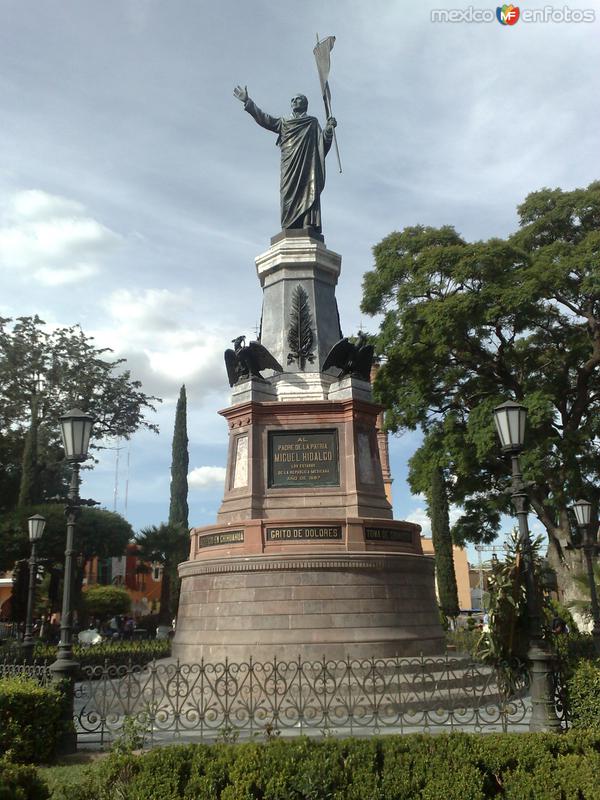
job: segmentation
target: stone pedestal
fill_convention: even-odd
[[[209,661],[238,661],[279,659],[292,660],[301,655],[303,659],[344,659],[348,654],[357,658],[379,658],[439,653],[441,649],[440,629],[433,587],[433,564],[431,559],[410,550],[391,552],[382,547],[379,552],[346,550],[346,538],[336,552],[331,552],[331,543],[314,542],[310,552],[280,552],[300,549],[300,545],[279,544],[279,553],[249,556],[233,555],[244,547],[243,543],[220,546],[221,558],[215,552],[210,559],[191,559],[181,567],[182,589],[174,654],[183,661],[197,661],[200,655]],[[362,523],[350,520],[343,523],[344,535],[357,535]],[[261,529],[259,525],[255,530],[257,539]]]
[[[220,412],[228,421],[230,432],[228,461],[223,502],[217,518],[218,523],[227,524],[250,518],[269,518],[308,519],[325,515],[392,518],[392,509],[386,497],[379,457],[376,422],[380,406],[351,398],[338,401],[296,401],[263,403],[251,402],[233,406]]]
[[[418,525],[393,520],[380,461],[377,420],[382,408],[372,402],[370,383],[320,371],[328,351],[341,337],[335,294],[342,259],[326,248],[321,238],[311,238],[301,232],[286,232],[274,238],[270,249],[255,260],[264,295],[261,340],[286,371],[263,380],[248,380],[233,388],[231,405],[220,412],[229,425],[229,448],[223,501],[214,525],[192,528],[190,559],[180,566],[182,586],[173,655],[187,661],[230,659],[236,661],[303,658],[388,657],[442,652],[444,644],[434,591],[433,558],[422,554]],[[300,286],[311,318],[310,359],[290,359],[290,316]]]
[[[320,376],[320,370],[330,349],[342,336],[335,292],[341,268],[341,257],[336,253],[327,249],[322,241],[304,236],[297,236],[288,231],[280,237],[274,237],[274,242],[268,250],[256,258],[256,267],[263,293],[263,302],[260,340],[285,369],[286,373],[302,373],[304,377],[309,375]],[[306,293],[311,317],[311,326],[314,337],[314,345],[311,349],[312,359],[303,370],[297,362],[288,360],[290,349],[288,339],[294,294],[299,287]]]

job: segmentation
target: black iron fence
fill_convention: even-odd
[[[21,663],[15,662],[14,658],[0,661],[0,678],[21,676],[34,679],[42,685],[49,685],[51,682],[51,674],[47,664],[29,664],[22,662]]]
[[[123,734],[124,728],[134,728],[137,736],[149,745],[173,740],[194,741],[234,740],[262,736],[307,734],[356,735],[462,730],[472,732],[527,730],[531,706],[526,673],[488,666],[468,657],[447,655],[436,657],[302,661],[235,662],[184,664],[166,659],[144,665],[111,665],[82,667],[85,678],[75,684],[74,716],[80,745],[106,746]],[[44,683],[51,681],[47,665],[0,664],[0,675],[26,674]],[[557,711],[566,727],[561,681],[556,679]]]
[[[23,632],[18,623],[0,621],[0,645],[5,642],[14,641],[18,641]]]
[[[530,707],[526,682],[522,680],[508,690],[501,672],[469,659],[445,656],[402,659],[359,659],[308,661],[235,662],[187,664],[157,662],[144,666],[86,668],[87,679],[77,684],[75,696],[75,715],[80,742],[105,744],[121,733],[125,719],[133,720],[149,743],[170,739],[209,741],[219,738],[246,738],[258,735],[329,733],[333,735],[357,735],[370,733],[454,730],[484,731],[526,728]]]

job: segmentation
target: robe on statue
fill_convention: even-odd
[[[250,113],[259,125],[278,134],[277,144],[281,150],[281,177],[280,181],[281,203],[281,229],[313,227],[317,232],[321,232],[320,196],[325,184],[325,157],[330,148],[333,136],[329,130],[323,131],[317,119],[304,113],[290,118],[275,118],[263,111],[249,98],[244,105],[245,110]]]

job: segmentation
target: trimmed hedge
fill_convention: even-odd
[[[78,661],[81,667],[89,667],[104,666],[106,662],[111,666],[122,666],[130,664],[143,666],[155,660],[168,657],[171,653],[171,640],[152,640],[133,642],[113,642],[84,647],[77,645],[73,647],[74,658]],[[57,656],[57,645],[36,644],[34,651],[34,662],[40,665],[53,663]],[[18,664],[23,663],[24,657],[20,644],[0,651],[0,662],[13,663]],[[86,677],[84,672],[80,672],[76,679],[80,680]]]
[[[594,662],[581,660],[575,668],[572,676],[568,682],[568,690],[570,721],[573,728],[582,728],[600,733],[600,661]]]
[[[83,781],[87,781],[87,777],[90,770],[90,765],[83,763],[71,763],[70,765],[48,766],[38,768],[38,774],[47,786],[51,800],[75,800],[79,795],[81,787]]]
[[[0,756],[7,755],[13,762],[45,763],[54,758],[56,742],[62,730],[62,721],[61,716],[64,700],[63,694],[54,688],[42,687],[34,680],[22,677],[0,678]]]
[[[0,758],[0,800],[49,800],[51,794],[45,783],[39,775],[35,767],[16,764],[4,758]]]
[[[87,667],[104,666],[106,662],[111,666],[121,666],[130,664],[143,666],[152,661],[170,656],[172,643],[168,640],[153,640],[151,641],[127,642],[117,642],[103,643],[86,647],[78,645],[73,647],[74,658],[78,661],[81,667]],[[34,652],[35,661],[39,663],[45,661],[49,663],[55,660],[57,653],[57,646],[45,645],[37,645]]]
[[[597,657],[594,640],[591,634],[576,632],[572,632],[566,635],[559,634],[552,637],[552,645],[557,654],[562,671],[566,678],[569,678],[578,664],[581,660],[595,660]]]
[[[130,662],[136,665],[144,665],[155,659],[169,657],[171,653],[171,640],[153,640],[104,642],[100,644],[89,646],[73,645],[73,652],[75,659],[83,666],[89,666],[104,665],[105,661],[112,665],[126,665]],[[50,663],[57,659],[57,645],[36,642],[34,650],[34,661],[40,664],[45,662]],[[9,645],[0,646],[0,661],[18,663],[23,661],[23,651],[20,643],[13,642]]]
[[[600,800],[600,735],[574,731],[561,736],[554,734],[495,734],[487,736],[463,734],[416,735],[363,739],[274,739],[264,744],[253,742],[237,745],[183,745],[160,748],[141,755],[115,754],[89,770],[79,786],[69,786],[68,800],[200,800],[398,800],[482,800],[489,798],[552,800]]]

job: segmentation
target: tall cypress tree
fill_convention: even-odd
[[[458,596],[451,541],[448,502],[443,473],[441,467],[436,467],[432,470],[428,503],[428,510],[431,522],[432,538],[434,550],[437,583],[440,605],[444,614],[448,617],[456,617],[459,612]]]
[[[21,475],[18,500],[18,507],[37,504],[41,500],[39,488],[38,453],[38,421],[37,416],[38,412],[37,403],[37,398],[33,398],[31,424],[25,438],[21,467]]]
[[[188,483],[187,479],[189,463],[187,427],[187,402],[185,384],[181,388],[176,410],[172,448],[169,520],[169,525],[180,525],[187,529],[189,528],[188,518],[189,514],[188,501]]]

